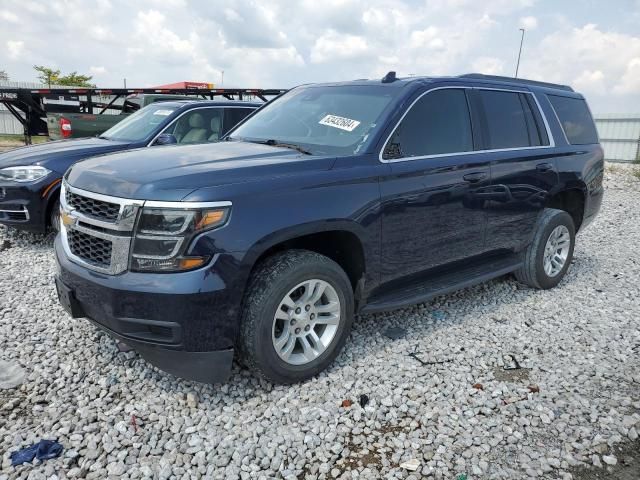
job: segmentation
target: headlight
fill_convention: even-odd
[[[165,272],[190,270],[202,266],[210,259],[206,256],[187,256],[187,250],[194,236],[204,231],[219,227],[225,224],[229,216],[229,207],[193,210],[144,207],[138,220],[131,258],[131,271],[158,271]]]
[[[9,180],[17,182],[30,182],[35,181],[48,175],[51,171],[41,166],[18,166],[14,167],[9,167],[0,169],[0,179],[5,180]]]

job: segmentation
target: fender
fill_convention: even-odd
[[[292,226],[273,232],[255,242],[246,253],[243,260],[243,265],[252,268],[257,260],[268,250],[281,243],[308,235],[317,233],[342,231],[351,233],[355,235],[361,244],[365,258],[365,263],[370,262],[373,254],[368,251],[368,243],[365,239],[366,233],[364,228],[358,223],[354,221],[342,219],[333,219],[324,221],[310,222]]]

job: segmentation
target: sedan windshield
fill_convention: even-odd
[[[397,93],[398,89],[372,85],[362,86],[313,86],[296,88],[266,106],[242,124],[230,134],[229,140],[239,140],[276,145],[296,146],[313,154],[328,154],[349,155],[363,152],[383,112]]]
[[[161,103],[155,103],[141,109],[127,117],[103,133],[100,138],[116,141],[135,142],[144,140],[154,132],[160,124],[164,122],[178,107]]]

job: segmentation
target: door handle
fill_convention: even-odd
[[[537,165],[536,166],[536,170],[540,172],[546,172],[551,170],[554,168],[552,164],[548,163],[542,163]]]
[[[484,172],[473,172],[464,175],[463,178],[466,182],[473,183],[475,183],[479,182],[488,178],[488,173]]]

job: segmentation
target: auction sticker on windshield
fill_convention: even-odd
[[[154,112],[153,115],[163,116],[167,116],[171,114],[174,111],[172,110],[165,109],[161,109]]]
[[[320,124],[340,129],[351,132],[362,122],[344,117],[333,115],[327,115],[319,121],[319,125]]]

